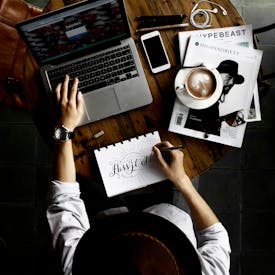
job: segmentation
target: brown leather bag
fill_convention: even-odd
[[[26,45],[19,36],[18,32],[15,28],[15,24],[28,18],[38,15],[42,13],[42,9],[20,0],[1,0],[0,5],[0,102],[4,105],[22,110],[28,110],[28,103],[24,95],[24,87],[23,83],[24,79],[24,71],[27,54]]]

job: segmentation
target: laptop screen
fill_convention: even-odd
[[[50,63],[56,60],[65,59],[73,54],[77,55],[80,51],[91,52],[95,49],[99,49],[106,43],[110,44],[113,42],[129,37],[129,28],[122,1],[116,0],[101,0],[99,1],[85,1],[63,9],[20,23],[18,26],[34,56],[40,64]]]

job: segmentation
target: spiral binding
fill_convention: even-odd
[[[109,145],[104,146],[100,148],[95,149],[95,151],[99,151],[103,148],[106,148],[108,151],[108,147],[113,146],[115,147],[117,143],[118,144],[119,143],[124,144],[125,139],[124,141],[119,141],[115,143],[113,143]],[[146,136],[150,134],[154,135],[155,131],[154,131],[141,135],[141,136],[148,137]],[[136,137],[126,139],[130,142],[135,138],[138,139],[141,137],[139,136],[134,136]]]

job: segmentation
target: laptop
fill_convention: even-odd
[[[123,0],[99,0],[97,1],[83,1],[43,15],[18,23],[17,28],[40,67],[40,71],[44,87],[48,94],[52,94],[57,84],[63,81],[66,73],[72,79],[77,76],[79,80],[79,90],[83,93],[85,111],[79,126],[146,105],[152,103],[152,97],[138,54],[134,41],[131,37]]]

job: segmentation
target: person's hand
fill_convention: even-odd
[[[83,114],[83,98],[81,92],[78,91],[78,78],[74,79],[73,85],[70,91],[68,91],[69,80],[69,76],[67,74],[63,83],[59,83],[55,90],[55,94],[57,103],[59,110],[58,119],[58,123],[63,125],[69,129],[69,130],[73,131],[80,121]]]
[[[173,146],[169,141],[165,141],[158,144],[157,144],[153,147],[153,151],[159,164],[162,171],[167,178],[174,183],[177,188],[181,189],[185,187],[185,185],[186,185],[190,184],[190,180],[185,171],[184,166],[184,155],[182,151],[180,150],[173,150],[161,153],[160,149],[158,148],[165,147],[171,147]]]

